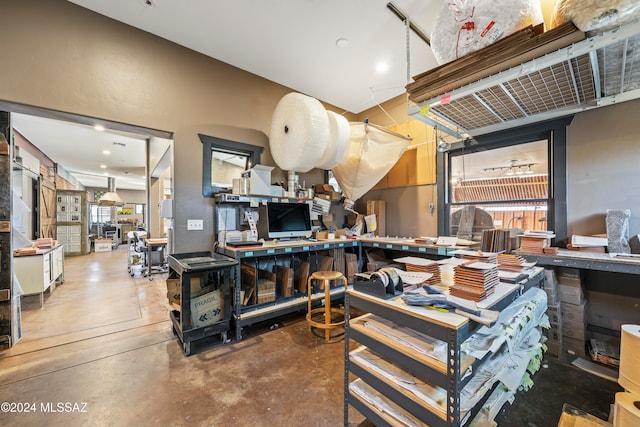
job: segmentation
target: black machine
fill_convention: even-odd
[[[402,280],[394,268],[384,267],[375,272],[356,273],[353,286],[354,290],[381,298],[386,299],[401,295],[403,292],[403,284]]]

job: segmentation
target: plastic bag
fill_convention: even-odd
[[[487,46],[504,37],[516,31],[531,25],[536,25],[543,22],[543,18],[539,0],[455,0],[444,2],[436,21],[435,27],[431,35],[431,48],[439,64],[446,63]]]
[[[550,24],[552,28],[556,27],[566,22],[571,21],[575,24],[577,28],[584,32],[591,31],[602,31],[619,26],[637,19],[640,12],[640,3],[636,0],[556,0]]]

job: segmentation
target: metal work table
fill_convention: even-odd
[[[217,248],[216,252],[234,259],[238,261],[235,270],[236,277],[241,278],[241,272],[240,262],[244,260],[253,259],[257,260],[261,258],[291,255],[343,248],[352,248],[360,253],[360,242],[356,240],[347,240],[336,239],[332,240],[303,240],[281,241],[276,244],[266,244],[262,246],[233,248],[222,246]],[[252,305],[244,307],[240,304],[235,304],[233,311],[233,318],[236,330],[236,338],[239,342],[242,338],[242,327],[287,314],[306,309],[308,300],[306,295],[279,298],[275,301]],[[331,289],[331,301],[342,299],[344,295],[344,288]],[[323,292],[312,295],[312,301],[319,304],[324,297]],[[241,286],[235,286],[235,294],[234,301],[241,301]]]

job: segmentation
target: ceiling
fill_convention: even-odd
[[[73,3],[194,50],[331,104],[343,110],[358,113],[406,92],[405,87],[412,77],[438,65],[429,46],[411,30],[407,39],[407,26],[389,9],[387,0],[273,0],[269,1],[153,0],[68,0]],[[106,187],[107,177],[114,176],[119,189],[145,189],[145,135],[99,132],[88,126],[16,114],[13,121],[18,131],[88,187]],[[391,4],[428,38],[445,0],[393,0]],[[505,161],[526,156],[505,155]],[[376,70],[381,63],[387,64],[386,71]],[[338,47],[340,39],[346,39],[346,46]],[[107,149],[111,154],[100,154]]]
[[[21,114],[13,113],[11,117],[12,127],[38,148],[53,161],[59,164],[86,187],[107,188],[107,177],[115,178],[116,189],[145,190],[146,186],[146,136],[116,131],[97,131],[91,126],[64,121]]]
[[[194,50],[292,89],[334,105],[343,110],[358,113],[405,92],[408,62],[411,77],[437,65],[429,46],[411,31],[408,44],[405,24],[387,8],[388,0],[272,0],[268,1],[156,0],[68,0],[76,4]],[[443,4],[444,0],[392,0],[393,5],[428,37],[434,25],[436,16]],[[346,47],[337,47],[338,39],[346,39]],[[385,71],[378,71],[377,67],[387,63]]]

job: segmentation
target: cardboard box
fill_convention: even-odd
[[[270,196],[272,191],[271,184],[271,171],[275,168],[271,166],[256,165],[252,168],[243,172],[241,176],[249,180],[249,194],[254,195],[261,195]]]
[[[570,321],[582,323],[586,323],[587,316],[586,315],[586,307],[585,303],[578,305],[565,302],[561,302],[561,309],[562,317],[563,321]]]
[[[167,294],[168,303],[172,306],[172,309],[180,311],[181,307],[181,278],[166,278]],[[200,276],[191,276],[191,298],[197,297],[210,292],[213,290],[213,286],[208,286],[204,288],[201,288]]]
[[[557,280],[558,284],[572,286],[576,286],[580,287],[581,285],[581,279],[578,277],[574,277],[558,276]]]
[[[222,292],[219,289],[191,299],[191,304],[192,320],[194,328],[207,326],[215,323],[221,320],[223,316]]]
[[[551,327],[549,329],[545,329],[544,331],[544,335],[550,340],[561,342],[562,340],[562,328],[561,324],[555,323],[551,323]]]
[[[547,308],[547,314],[549,318],[550,323],[561,323],[561,311],[560,306],[556,304],[554,305],[549,304]]]
[[[559,302],[559,298],[555,289],[549,289],[545,287],[544,290],[547,295],[547,301],[548,305],[557,305]]]
[[[604,328],[613,330],[620,331],[623,324],[640,324],[640,298],[629,296],[588,290],[584,293],[587,295],[587,323]]]
[[[557,276],[559,281],[559,277],[561,277],[580,278],[580,270],[575,268],[563,267],[557,267]]]
[[[377,229],[374,231],[374,235],[379,236],[386,236],[386,202],[383,200],[368,200],[367,203],[367,216],[371,215],[375,215],[376,219],[376,223]]]
[[[585,339],[586,328],[584,323],[576,322],[565,320],[563,320],[562,325],[562,336],[565,337],[577,339],[584,341]]]
[[[563,336],[562,347],[563,345],[563,353],[571,356],[584,357],[586,351],[585,349],[586,343],[584,339],[579,339]]]
[[[559,359],[561,352],[561,342],[549,339],[545,344],[547,346],[547,350],[545,354],[548,357],[552,357],[556,359]]]
[[[609,341],[605,341],[592,338],[589,341],[588,346],[590,355],[592,360],[614,367],[619,368],[620,364],[620,343],[612,339]]]
[[[583,290],[581,286],[558,284],[558,295],[561,302],[579,305],[583,304],[585,300]]]

